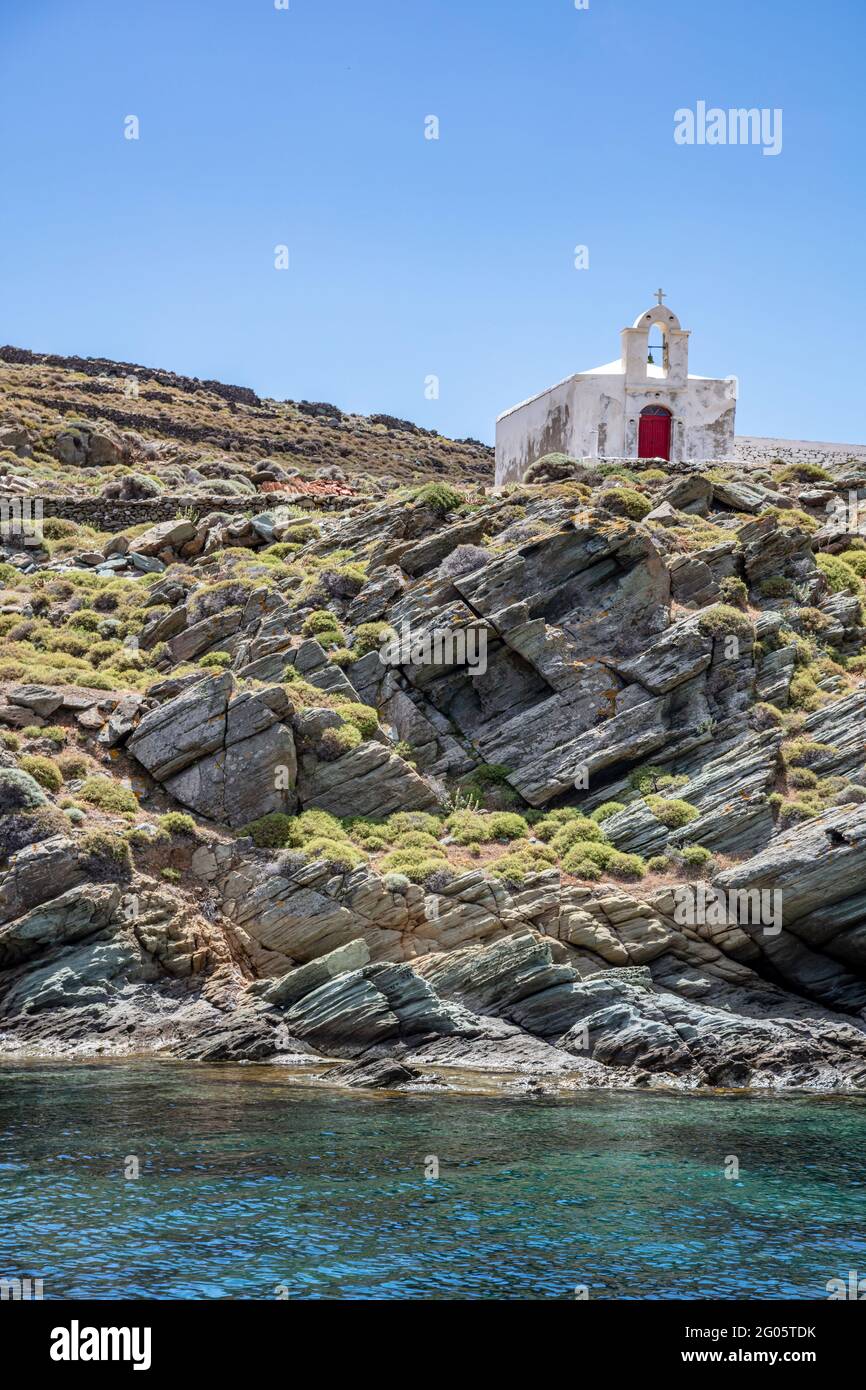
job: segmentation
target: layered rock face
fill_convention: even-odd
[[[743,473],[646,467],[619,474],[569,460],[540,461],[537,481],[500,495],[442,484],[362,493],[350,476],[340,510],[294,510],[257,493],[282,486],[287,460],[193,457],[98,424],[43,428],[6,421],[17,484],[49,443],[78,488],[133,487],[146,452],[154,479],[231,482],[234,506],[221,515],[216,494],[183,514],[109,535],[56,517],[39,549],[5,545],[0,626],[0,1052],[152,1052],[191,1059],[295,1063],[347,1085],[411,1085],[474,1068],[525,1084],[862,1088],[866,1082],[866,782],[863,590],[866,539],[840,511],[863,483],[852,464],[775,463]],[[411,434],[399,420],[376,430]]]

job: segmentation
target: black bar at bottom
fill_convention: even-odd
[[[508,1326],[500,1333],[495,1305],[471,1301],[472,1322],[465,1322],[466,1304],[456,1310],[458,1330],[472,1333],[465,1358],[446,1335],[454,1313],[442,1300],[431,1303],[314,1301],[57,1301],[0,1303],[0,1327],[7,1356],[14,1354],[17,1375],[31,1369],[63,1379],[80,1373],[90,1379],[101,1372],[151,1374],[225,1375],[230,1369],[271,1376],[281,1368],[287,1379],[296,1379],[312,1349],[329,1379],[368,1373],[378,1347],[394,1374],[392,1338],[411,1337],[426,1378],[440,1366],[451,1375],[479,1360],[488,1376],[498,1356],[510,1357],[540,1327],[533,1319],[525,1325],[514,1304],[509,1302]],[[599,1360],[613,1372],[665,1373],[674,1367],[701,1375],[706,1368],[758,1368],[771,1376],[792,1366],[821,1371],[822,1377],[855,1363],[862,1349],[864,1321],[845,1300],[815,1302],[587,1301],[557,1302],[544,1313],[544,1330],[585,1369]],[[388,1322],[379,1327],[377,1313],[385,1310]]]

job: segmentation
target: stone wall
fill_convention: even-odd
[[[761,437],[736,436],[734,444],[735,455],[737,461],[755,466],[764,466],[779,458],[786,463],[810,463],[825,468],[854,460],[858,465],[866,467],[866,445],[857,445]]]
[[[176,518],[181,513],[202,517],[214,512],[235,516],[253,515],[285,505],[307,510],[317,509],[338,511],[355,504],[359,499],[342,497],[283,496],[270,493],[244,498],[215,496],[211,497],[172,495],[137,501],[115,500],[98,497],[42,497],[43,518],[56,517],[91,526],[106,532],[115,532],[143,524],[151,525]]]

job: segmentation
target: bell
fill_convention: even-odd
[[[652,351],[651,349],[648,353],[647,364],[655,365]]]

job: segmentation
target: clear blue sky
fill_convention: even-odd
[[[448,434],[491,439],[497,412],[571,373],[617,357],[619,335],[662,285],[691,335],[692,371],[741,378],[738,432],[866,443],[861,326],[866,310],[863,272],[866,8],[862,0],[656,0],[594,0],[580,12],[571,0],[291,0],[288,12],[255,0],[0,0],[0,132],[5,210],[0,223],[3,341],[40,350],[125,359],[249,385],[267,396],[331,400],[347,410],[398,414]],[[775,159],[755,147],[682,147],[673,143],[674,110],[711,105],[782,108],[784,145]],[[424,140],[424,118],[433,113],[442,123],[439,142]],[[441,378],[440,400],[425,400],[424,381],[432,373]],[[290,247],[290,270],[274,270],[274,246]],[[573,269],[576,244],[589,246],[590,270]],[[128,114],[140,118],[140,140],[123,138]]]

